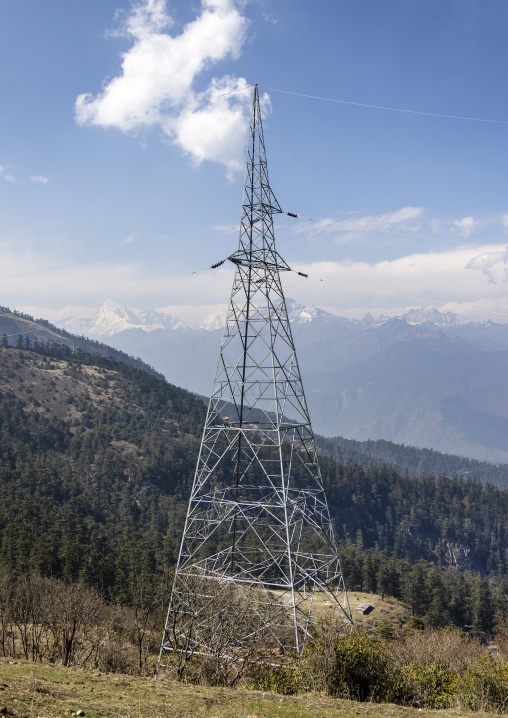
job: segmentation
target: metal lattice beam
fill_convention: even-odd
[[[257,85],[254,89],[238,249],[229,259],[236,267],[230,302],[189,503],[159,661],[167,664],[173,651],[188,650],[206,654],[209,650],[206,637],[207,613],[200,607],[210,600],[210,586],[247,586],[258,621],[248,634],[261,631],[270,636],[278,654],[302,650],[315,618],[312,612],[316,591],[325,595],[344,627],[353,624],[319,467],[316,449],[279,273],[290,269],[275,249],[273,215],[282,212],[269,183]],[[173,613],[178,609],[183,618],[176,630]],[[237,636],[239,651],[249,636]]]

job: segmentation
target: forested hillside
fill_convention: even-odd
[[[174,562],[181,522],[198,446],[196,435],[200,432],[206,408],[190,394],[127,365],[85,355],[75,358],[67,348],[41,347],[38,352],[13,349],[0,350],[0,528],[2,557],[13,566],[71,580],[83,579],[110,594],[123,593],[129,575],[138,571],[151,573],[166,562]]]
[[[135,357],[101,342],[84,336],[78,336],[55,326],[45,319],[36,319],[31,315],[4,307],[0,307],[0,334],[2,345],[16,346],[18,348],[30,348],[34,347],[36,351],[41,344],[55,343],[73,350],[80,350],[87,353],[114,359],[141,369],[162,379],[163,375],[138,357]]]
[[[508,464],[495,464],[443,453],[434,450],[403,445],[384,440],[375,440],[357,441],[339,437],[327,438],[317,435],[316,440],[318,448],[321,452],[332,457],[341,463],[351,461],[364,467],[389,465],[403,472],[408,471],[412,476],[443,475],[468,479],[472,478],[484,483],[490,483],[502,489],[508,489]]]
[[[17,571],[32,571],[73,581],[81,579],[123,602],[133,601],[134,587],[175,562],[206,409],[198,398],[138,369],[100,357],[71,352],[68,347],[40,344],[30,349],[0,348],[0,557]],[[322,459],[322,470],[342,552],[348,586],[400,596],[414,614],[436,624],[454,622],[487,630],[505,607],[505,578],[508,573],[508,493],[472,480],[427,477],[418,479],[386,467],[363,468],[351,462],[342,465],[330,457]]]

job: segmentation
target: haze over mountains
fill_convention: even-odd
[[[361,320],[339,317],[316,307],[305,307],[289,299],[288,308],[311,415],[315,431],[326,436],[339,435],[356,440],[383,439],[494,462],[508,462],[508,388],[505,380],[508,370],[508,326],[487,321],[471,322],[451,313],[442,313],[435,309],[414,309],[399,317],[374,317],[367,315]],[[191,327],[179,318],[159,311],[128,309],[108,299],[91,321],[73,317],[62,324],[66,329],[107,343],[126,352],[140,357],[166,376],[168,381],[206,396],[210,392],[225,314],[219,312],[212,315],[198,327]]]

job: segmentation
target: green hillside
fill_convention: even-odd
[[[136,368],[101,357],[72,352],[68,347],[39,344],[28,349],[0,348],[0,557],[18,572],[31,571],[72,581],[82,580],[121,602],[133,602],[132,587],[140,576],[147,580],[175,562],[206,409],[198,398]],[[326,456],[321,465],[339,540],[348,587],[401,598],[410,612],[437,626],[452,622],[488,632],[505,609],[505,580],[507,573],[508,494],[489,485],[443,477],[418,479],[386,467],[365,469],[351,462],[343,465]]]
[[[504,490],[508,489],[508,465],[491,463],[438,452],[434,450],[399,444],[384,440],[373,440],[359,441],[338,437],[328,438],[316,436],[317,445],[320,451],[341,463],[354,462],[364,467],[388,465],[413,476],[438,475],[468,479],[472,478],[483,483],[490,483]]]
[[[55,326],[45,319],[37,319],[28,314],[0,306],[0,339],[3,345],[14,346],[18,348],[33,348],[37,351],[42,345],[50,344],[57,344],[63,347],[67,347],[73,351],[80,351],[116,360],[134,366],[162,379],[163,375],[138,357],[134,357],[122,351],[100,342],[84,336],[78,336]]]

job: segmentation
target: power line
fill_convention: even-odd
[[[95,262],[124,255],[131,253],[145,251],[151,249],[184,241],[188,238],[178,240],[174,240],[157,244],[142,248],[123,251],[125,252],[116,253],[95,258],[54,266],[17,274],[7,275],[0,278],[2,280],[27,276],[45,272],[58,270]]]
[[[186,236],[180,239],[170,240],[142,247],[102,256],[55,266],[33,270],[26,272],[3,276],[0,280],[12,279],[61,269],[65,269],[80,265],[93,263],[129,254],[144,252],[161,247],[169,246],[187,241],[203,235],[205,231]]]
[[[334,228],[333,224],[340,224],[341,220],[337,221],[327,218],[312,218],[297,214],[293,212],[282,212],[292,218],[296,221],[286,226],[291,228],[298,219],[316,223],[321,223],[328,222],[329,224],[323,227],[324,231],[333,231],[334,229],[338,232],[348,233],[363,232],[378,232],[414,238],[455,244],[464,247],[469,247],[481,249],[487,246],[481,244],[424,235],[417,234],[412,232],[403,232],[364,225],[353,225],[350,227],[338,227]]]
[[[376,105],[334,98],[313,95],[275,88],[259,84],[258,87],[273,92],[337,104],[341,104],[365,108],[423,116],[485,123],[490,124],[497,124],[508,125],[508,120],[503,120],[429,112],[381,105]],[[124,120],[120,120],[110,123],[110,126],[115,126],[129,124],[151,117],[155,117],[161,114],[162,110],[155,110],[133,117]],[[209,98],[211,100],[221,97],[226,97],[244,91],[253,87],[253,84],[225,93],[221,93],[214,95]]]
[[[370,104],[318,96],[290,91],[278,89],[262,85],[258,85],[265,89],[274,92],[334,103],[388,111],[410,114],[441,118],[472,121],[495,124],[508,124],[508,120],[498,120],[481,118],[477,117],[461,116],[437,113],[385,106],[374,105]]]
[[[418,297],[396,293],[385,290],[381,290],[370,287],[366,287],[327,279],[318,276],[308,272],[306,276],[310,279],[321,282],[344,287],[361,290],[397,298],[408,299],[412,301],[438,307],[450,303],[450,301],[438,300],[430,300]],[[508,314],[499,312],[475,309],[469,309],[468,313],[482,314],[489,316],[496,316],[508,319]],[[455,312],[464,316],[466,312],[460,311]],[[302,274],[296,270],[291,271],[302,276]]]
[[[326,279],[310,273],[304,273],[292,268],[290,272],[302,277],[300,281],[290,285],[290,287],[299,285],[304,282],[307,278],[312,280],[348,288],[366,291],[392,297],[410,300],[419,303],[437,307],[450,303],[450,300],[431,300],[419,297],[392,292],[359,285],[355,285],[334,280]],[[502,317],[508,320],[508,314],[500,312],[475,309],[471,309],[467,312],[481,315]],[[465,316],[467,315],[464,311],[459,310],[454,313]],[[213,271],[215,278],[219,278]],[[220,264],[224,263],[221,260]]]
[[[146,252],[160,247],[169,246],[187,241],[203,235],[208,229],[195,234],[189,235],[180,239],[171,240],[142,247],[111,254],[59,265],[3,276],[0,280],[4,280],[23,277],[46,272],[70,268],[81,265],[93,263],[134,253]],[[287,225],[282,225],[276,228],[280,231],[291,227],[294,223]],[[238,225],[228,228],[232,230],[237,230],[241,227]],[[212,227],[212,231],[220,231],[217,229]]]
[[[210,271],[211,267],[210,266],[190,272],[185,272],[180,274],[161,277],[157,279],[151,280],[137,284],[129,285],[115,289],[109,289],[105,292],[98,292],[91,294],[82,295],[68,301],[67,303],[74,302],[78,302],[98,297],[102,297],[120,293],[139,288],[175,279],[190,278],[191,276]],[[217,291],[219,292],[207,292],[197,295],[193,294],[192,296],[206,296],[210,294],[216,294],[221,292],[222,290]],[[50,308],[58,305],[56,304],[49,304]],[[220,280],[222,278],[214,274]],[[57,303],[61,306],[61,301]]]

